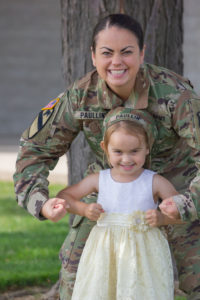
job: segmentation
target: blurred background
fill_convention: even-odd
[[[62,75],[61,22],[60,0],[0,0],[0,135],[0,187],[1,191],[0,200],[0,231],[1,237],[0,258],[0,292],[8,288],[13,288],[31,285],[50,285],[57,280],[60,267],[57,256],[58,252],[68,229],[68,220],[62,220],[56,224],[49,222],[39,222],[29,215],[16,204],[12,180],[20,137],[22,133],[32,122],[40,110],[44,106],[59,94],[66,89]],[[189,78],[198,94],[200,94],[200,61],[199,57],[200,41],[200,0],[184,0],[184,14],[183,18],[184,34],[183,52],[184,56],[184,76]],[[55,195],[67,182],[67,160],[65,154],[48,177],[51,184],[50,194]],[[25,300],[30,299],[24,296]]]
[[[34,119],[42,107],[64,90],[64,82],[61,72],[61,33],[60,2],[53,0],[0,0],[0,100],[0,180],[12,180],[12,174],[14,171],[19,139],[22,133]],[[66,158],[62,157],[50,178],[50,180],[66,183]]]
[[[0,130],[0,170],[1,178],[3,173],[8,166],[13,166],[16,156],[16,152],[21,134],[29,125],[41,108],[65,89],[61,68],[61,32],[60,1],[50,0],[0,0],[0,91],[1,95],[0,100],[0,119],[1,123]],[[183,47],[184,59],[184,76],[188,77],[193,84],[197,92],[200,94],[200,61],[199,57],[200,41],[200,0],[184,0],[184,43]],[[6,161],[5,153],[10,154],[10,160],[9,165]]]

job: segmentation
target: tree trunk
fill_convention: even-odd
[[[111,0],[61,0],[62,38],[62,52],[63,56],[62,61],[63,74],[67,88],[74,80],[79,78],[92,69],[90,45],[93,28],[100,18],[112,13],[126,13],[137,19],[141,24],[145,34],[146,54],[145,61],[151,63],[171,69],[180,74],[183,72],[183,55],[182,51],[183,37],[183,26],[182,22],[183,12],[183,0]],[[69,184],[75,183],[82,179],[84,173],[87,167],[88,163],[95,161],[95,158],[86,141],[83,134],[79,134],[72,144],[68,154],[68,172],[69,176],[68,181]]]
[[[62,47],[63,59],[62,63],[63,73],[67,88],[74,80],[79,78],[92,69],[90,45],[91,43],[92,30],[99,19],[111,13],[124,13],[129,14],[138,20],[142,25],[145,35],[146,52],[145,61],[169,68],[180,74],[183,72],[183,56],[182,52],[183,34],[182,20],[183,10],[183,0],[170,0],[166,1],[162,0],[114,0],[110,1],[96,0],[61,0],[62,24]],[[88,164],[94,161],[95,158],[88,145],[82,133],[81,132],[73,143],[68,153],[68,175],[69,173],[68,183],[71,184],[78,182],[83,176]]]

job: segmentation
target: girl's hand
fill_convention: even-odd
[[[166,215],[171,218],[176,219],[180,219],[180,215],[176,205],[174,201],[173,202],[173,198],[167,198],[166,200],[165,198],[159,206],[160,209],[162,213]]]
[[[164,217],[162,213],[155,209],[153,210],[154,209],[146,211],[145,218],[150,227],[156,227],[160,226],[165,225],[165,222]]]
[[[51,198],[44,204],[41,210],[41,214],[46,218],[52,221],[52,222],[56,222],[63,218],[66,214],[67,212],[67,208],[69,208],[69,206],[66,202],[65,200],[58,198]]]
[[[101,205],[96,203],[90,203],[92,204],[88,204],[85,209],[85,217],[86,217],[92,221],[97,221],[100,216],[100,214],[104,212],[104,211]]]

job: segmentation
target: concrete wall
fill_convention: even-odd
[[[0,146],[12,144],[17,145],[20,136],[22,132],[30,123],[34,118],[39,110],[62,91],[64,90],[64,84],[61,72],[61,48],[60,25],[60,9],[59,0],[0,0],[0,119],[1,123],[0,130]],[[200,41],[200,0],[184,0],[185,9],[184,16],[184,75],[191,79],[196,89],[200,94],[200,61],[199,57]]]
[[[190,79],[193,84],[195,89],[200,96],[200,0],[184,0],[184,42],[183,46],[184,56],[184,75]]]
[[[30,123],[34,118],[39,110],[60,93],[64,89],[64,85],[61,73],[61,48],[60,25],[60,11],[59,0],[0,0],[0,95],[0,118],[1,122],[0,131],[0,145],[5,144],[18,144],[18,139],[22,132]]]

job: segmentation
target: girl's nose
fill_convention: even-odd
[[[123,163],[127,163],[131,162],[129,155],[124,154],[122,158]]]

